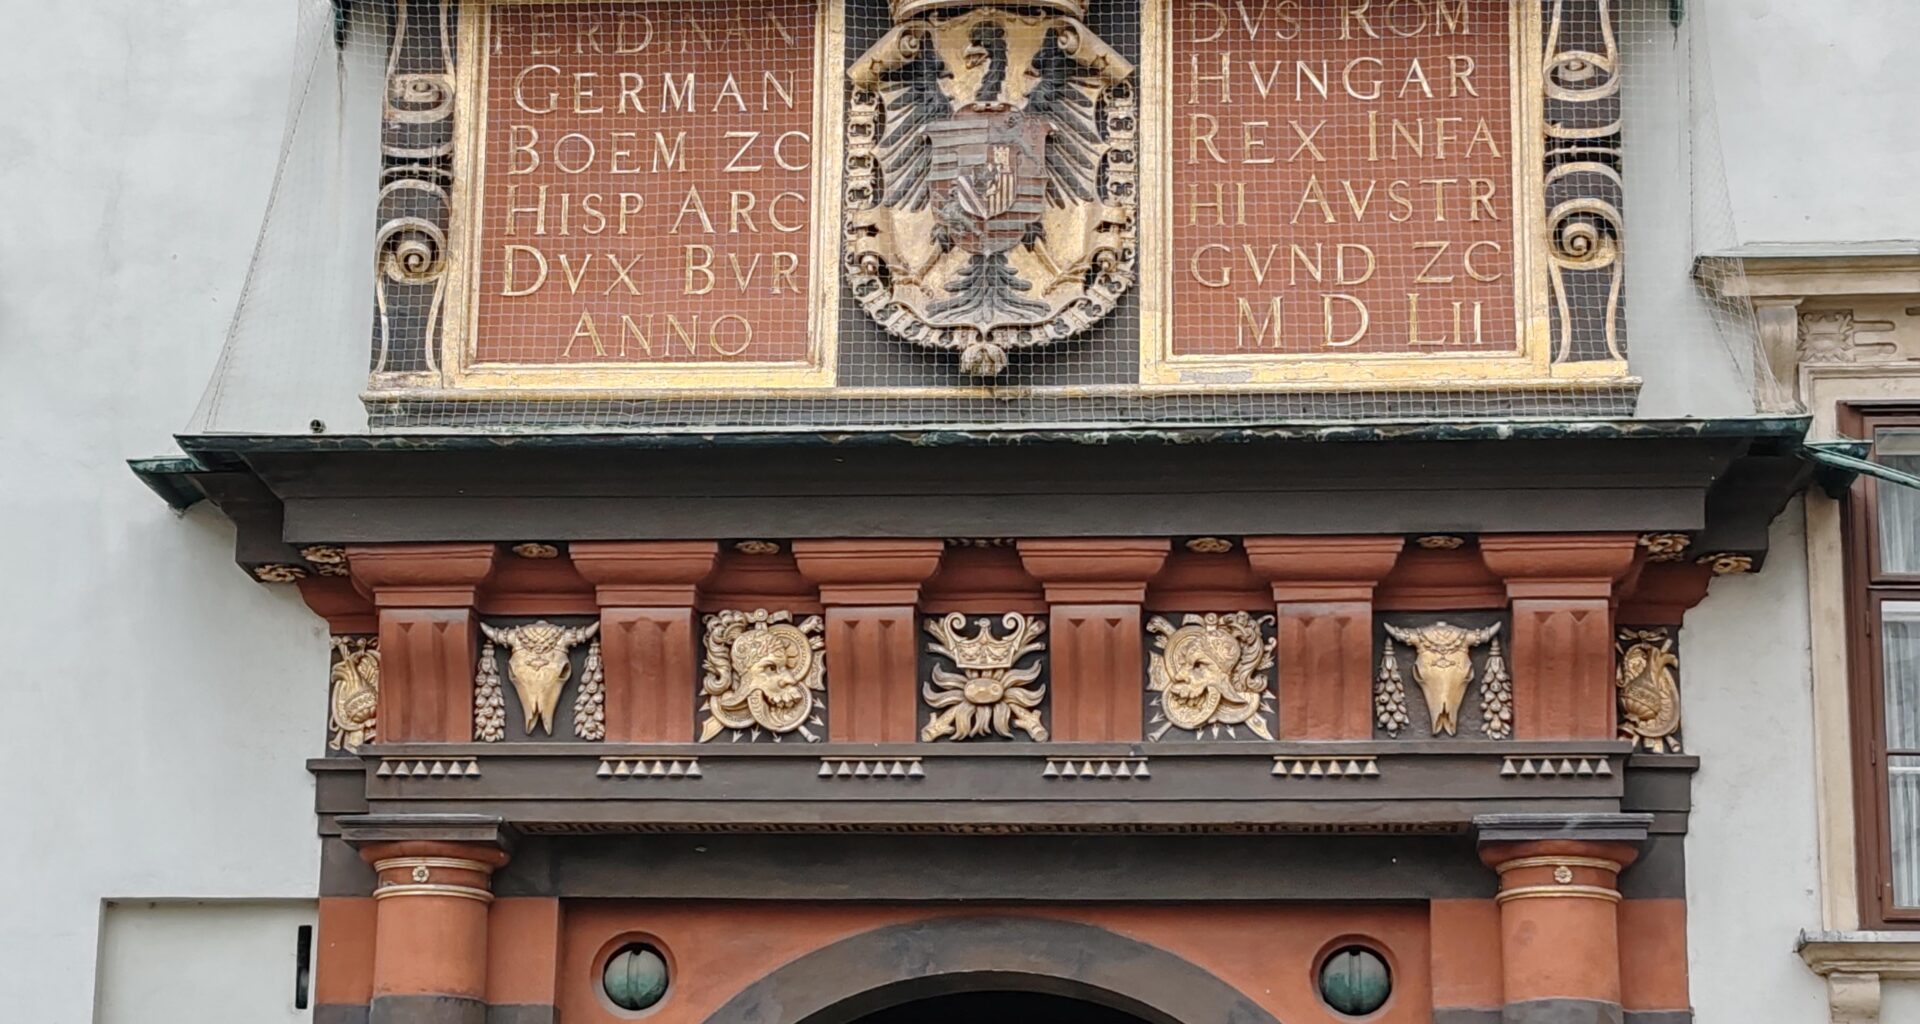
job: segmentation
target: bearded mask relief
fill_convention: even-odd
[[[707,742],[727,731],[735,741],[759,739],[764,735],[777,742],[789,735],[797,735],[807,742],[820,742],[825,734],[821,703],[824,696],[823,621],[812,615],[796,624],[790,612],[759,609],[752,611],[728,610],[705,616],[700,742]]]
[[[1240,612],[1225,614],[1185,615],[1179,628],[1163,617],[1152,618],[1146,629],[1156,637],[1156,648],[1150,656],[1148,690],[1157,695],[1148,739],[1158,741],[1174,730],[1234,738],[1239,727],[1260,739],[1273,740],[1270,724],[1273,703],[1268,680],[1274,664],[1275,639],[1265,637],[1262,627],[1273,619]]]

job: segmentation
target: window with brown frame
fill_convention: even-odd
[[[1920,927],[1920,490],[1862,476],[1849,496],[1846,534],[1851,630],[1852,697],[1863,926]],[[1897,409],[1860,408],[1844,410],[1841,427],[1850,435],[1874,441],[1874,460],[1909,473],[1920,474],[1920,408]]]

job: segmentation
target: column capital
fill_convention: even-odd
[[[471,607],[479,586],[491,575],[498,547],[492,544],[452,543],[442,544],[351,545],[346,548],[350,571],[357,586],[371,593],[376,607]]]
[[[713,571],[718,555],[717,541],[690,541],[572,542],[568,551],[577,572],[596,586],[596,600],[604,607],[666,607],[691,606],[696,598],[696,585]]]
[[[1617,875],[1637,858],[1640,846],[1646,841],[1653,816],[1646,814],[1495,814],[1474,818],[1481,861],[1501,875],[1500,901],[1516,898],[1555,896],[1591,896],[1618,902]]]
[[[938,567],[945,545],[941,539],[876,538],[794,540],[791,548],[800,573],[819,587],[821,604],[828,606],[911,606],[917,602],[920,586]]]
[[[1550,813],[1502,813],[1476,816],[1473,820],[1478,844],[1484,850],[1490,846],[1521,843],[1554,842],[1623,843],[1637,845],[1647,840],[1653,819],[1652,815],[1641,813],[1554,814]]]
[[[1040,538],[1019,540],[1016,548],[1027,571],[1041,582],[1048,601],[1055,604],[1141,603],[1145,599],[1146,583],[1160,571],[1172,547],[1166,538]]]
[[[1484,534],[1478,539],[1482,558],[1490,570],[1505,579],[1510,598],[1611,598],[1614,583],[1632,568],[1639,544],[1635,534],[1595,534]]]
[[[1370,601],[1376,585],[1392,571],[1406,540],[1398,535],[1330,535],[1326,536],[1249,536],[1243,541],[1252,569],[1270,581],[1276,602],[1317,602]]]
[[[491,848],[500,854],[500,863],[504,863],[513,846],[514,834],[502,817],[480,814],[361,814],[340,816],[337,820],[343,840],[363,851],[378,847],[399,844],[455,844],[462,848],[479,849]]]

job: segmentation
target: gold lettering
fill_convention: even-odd
[[[682,145],[688,133],[684,130],[678,131],[670,146],[661,131],[655,130],[654,135],[655,145],[652,166],[653,173],[659,173],[662,169],[662,161],[665,165],[665,170],[686,169],[682,152]]]
[[[1253,328],[1253,347],[1260,347],[1262,340],[1271,329],[1273,336],[1271,347],[1278,348],[1282,335],[1282,298],[1277,295],[1271,299],[1266,318],[1256,319],[1253,307],[1245,297],[1236,298],[1239,316],[1236,322],[1237,338],[1236,345],[1240,348],[1249,347],[1247,341],[1247,328]]]
[[[624,284],[632,295],[641,295],[640,291],[630,275],[634,267],[640,262],[644,254],[636,254],[623,266],[615,254],[607,253],[604,258],[612,267],[616,279],[608,286],[603,294],[611,294],[618,285]]]
[[[783,170],[794,171],[805,171],[810,165],[810,136],[807,132],[795,130],[786,132],[777,137],[773,145],[773,158],[776,165]],[[790,163],[784,154],[785,144],[789,138],[796,138],[808,146],[808,156]]]
[[[735,76],[730,71],[724,79],[723,84],[712,104],[712,111],[717,113],[722,102],[730,97],[735,102],[737,111],[743,113],[748,112],[744,99],[740,93]]]
[[[506,297],[517,297],[533,294],[543,286],[548,276],[548,264],[542,252],[534,247],[518,244],[510,244],[505,247],[503,254],[504,265],[503,282],[501,296]],[[525,287],[516,289],[515,282],[516,257],[522,253],[531,255],[538,270],[533,283]]]
[[[606,357],[607,353],[595,323],[590,313],[583,311],[574,331],[560,354],[562,358],[570,356],[575,342],[584,337],[592,342],[594,354],[599,357]]]
[[[604,106],[597,104],[591,107],[582,106],[584,102],[596,96],[589,84],[600,77],[597,72],[587,72],[577,72],[573,74],[573,111],[577,114],[598,114],[604,112]]]
[[[738,254],[729,252],[728,258],[738,291],[746,291],[750,286],[754,275],[757,270],[761,257],[758,253],[753,254],[753,258],[744,269],[744,274]]]
[[[1263,120],[1242,122],[1243,134],[1243,147],[1242,164],[1270,164],[1276,162],[1276,157],[1270,156],[1255,158],[1251,154],[1254,149],[1267,147],[1267,141],[1263,138],[1255,138],[1253,130],[1256,126],[1262,129],[1269,128],[1269,122]]]
[[[772,292],[777,295],[782,293],[783,289],[798,294],[800,289],[796,282],[796,275],[799,262],[799,254],[789,251],[776,251],[774,255],[774,267],[772,277]]]
[[[750,191],[735,190],[730,192],[729,217],[729,233],[739,233],[742,221],[746,224],[746,229],[749,233],[758,231],[750,215],[757,201],[755,194]]]
[[[738,314],[726,313],[718,317],[709,328],[709,344],[717,354],[728,357],[737,356],[745,352],[752,342],[754,333],[751,323]],[[730,320],[737,322],[745,331],[737,347],[729,349],[720,344],[719,335],[721,325]]]
[[[683,287],[683,295],[704,295],[710,293],[716,283],[715,275],[711,269],[714,252],[710,246],[698,244],[689,244],[684,247],[685,259],[685,279]],[[696,275],[703,279],[703,283],[696,285]]]
[[[788,71],[787,80],[784,85],[773,70],[763,71],[762,94],[762,108],[763,112],[771,109],[770,99],[777,94],[788,110],[796,109],[793,88],[793,73]]]
[[[1318,177],[1314,174],[1305,186],[1300,199],[1289,221],[1290,224],[1298,223],[1301,215],[1309,205],[1316,205],[1320,208],[1325,223],[1330,224],[1336,223],[1337,219],[1319,181]]]
[[[724,139],[744,139],[723,170],[729,173],[748,173],[760,171],[764,165],[759,163],[744,167],[738,163],[761,133],[755,131],[730,131],[723,134]]]
[[[1316,161],[1323,162],[1327,159],[1315,142],[1316,137],[1327,125],[1327,120],[1321,120],[1309,131],[1303,128],[1298,120],[1290,120],[1289,125],[1300,141],[1288,161],[1295,162],[1302,152],[1310,152]]]
[[[1215,212],[1215,225],[1227,225],[1225,185],[1217,182],[1213,186],[1214,198],[1211,202],[1199,199],[1201,186],[1197,183],[1190,186],[1189,225],[1198,224],[1200,210],[1210,208]],[[1233,182],[1237,198],[1234,225],[1246,225],[1246,188],[1244,182]]]
[[[1217,75],[1203,75],[1200,70],[1200,56],[1196,54],[1190,56],[1190,62],[1192,83],[1189,104],[1199,103],[1202,82],[1218,82],[1220,86],[1220,103],[1230,104],[1231,51],[1222,53],[1220,58],[1221,72]]]
[[[1374,252],[1368,245],[1342,242],[1336,246],[1336,281],[1343,286],[1352,286],[1364,284],[1374,276],[1377,268],[1377,260]],[[1347,258],[1349,251],[1356,251],[1365,258],[1365,269],[1354,275],[1349,274]]]
[[[1343,348],[1352,346],[1364,338],[1370,327],[1370,311],[1364,302],[1352,295],[1345,293],[1327,293],[1322,296],[1323,320],[1326,348]],[[1335,341],[1336,323],[1334,305],[1336,301],[1345,302],[1359,313],[1359,327],[1344,340]]]
[[[1352,27],[1356,22],[1369,38],[1380,39],[1379,34],[1368,21],[1366,14],[1371,5],[1370,0],[1349,1],[1342,15],[1340,40],[1352,39]]]
[[[1501,155],[1499,147],[1487,120],[1479,119],[1472,137],[1469,142],[1464,155],[1470,158],[1474,153],[1476,148],[1483,139],[1491,155],[1497,158]]]
[[[797,232],[805,226],[806,220],[804,212],[805,197],[800,193],[792,191],[784,191],[775,196],[766,211],[769,222],[776,231],[784,233]],[[801,217],[790,224],[782,222],[779,216],[779,202],[789,198],[803,206]]]
[[[1378,100],[1381,96],[1384,83],[1384,61],[1376,57],[1360,57],[1349,61],[1343,69],[1341,77],[1343,89],[1352,97],[1364,101]],[[1353,76],[1355,68],[1363,64],[1369,65],[1378,70],[1375,78],[1365,83],[1368,91],[1363,93],[1355,88]],[[1363,2],[1362,9],[1366,6]]]
[[[509,141],[515,156],[513,164],[506,173],[510,175],[527,174],[538,168],[541,160],[535,148],[538,142],[538,130],[529,125],[516,125],[509,126]],[[524,152],[532,161],[525,166],[521,167],[517,156]],[[517,142],[523,130],[527,135],[525,143]]]
[[[515,184],[507,186],[507,220],[505,233],[509,236],[518,235],[517,224],[519,215],[530,213],[534,215],[534,236],[542,236],[546,234],[546,210],[548,185],[537,185],[537,203],[531,206],[515,205],[516,194],[522,186]]]
[[[641,100],[640,94],[644,86],[643,76],[635,72],[622,72],[620,77],[621,87],[616,113],[624,115],[628,112],[630,102],[635,112],[646,113],[646,109]]]
[[[633,156],[633,149],[617,146],[611,152],[608,170],[609,174],[639,174],[643,170],[638,165],[622,166],[623,157],[630,161]],[[616,143],[624,141],[637,145],[637,133],[630,131],[616,131],[610,133],[610,138]]]
[[[563,136],[555,142],[551,155],[553,164],[563,172],[571,175],[581,173],[591,166],[595,158],[596,150],[594,143],[583,134],[575,132]],[[576,166],[569,167],[563,158],[563,148],[571,141],[576,140],[587,148],[584,158]]]
[[[626,346],[627,337],[631,335],[643,352],[650,357],[652,352],[649,334],[652,328],[652,314],[643,314],[646,324],[644,328],[628,314],[621,314],[622,332],[620,347],[620,355],[625,356],[627,351]]]
[[[1420,60],[1417,56],[1411,59],[1406,77],[1398,93],[1398,98],[1405,98],[1410,90],[1417,84],[1423,95],[1427,98],[1433,98],[1434,94],[1430,83],[1423,69]]]
[[[636,193],[624,192],[619,195],[620,204],[619,213],[619,225],[616,234],[623,235],[628,234],[628,220],[631,215],[638,215],[644,204],[643,195]]]
[[[582,227],[582,233],[589,235],[597,235],[603,232],[607,225],[608,219],[603,211],[596,205],[604,199],[600,193],[588,193],[583,195],[580,204],[583,213],[595,219],[595,227]]]
[[[573,269],[569,255],[562,253],[556,257],[560,264],[567,282],[569,294],[577,294],[579,286],[592,259],[590,254],[584,258],[577,272]]]
[[[671,74],[663,74],[662,81],[663,87],[661,105],[661,112],[676,111],[693,112],[695,77],[694,72],[686,72],[683,77],[681,85],[676,86]]]
[[[1493,205],[1493,200],[1496,194],[1496,183],[1492,178],[1468,178],[1472,193],[1470,207],[1470,221],[1480,221],[1483,208],[1488,219],[1498,221],[1499,217]]]
[[[689,211],[696,213],[704,231],[709,234],[714,233],[714,228],[696,185],[689,190],[668,234],[677,234],[682,221]]]
[[[549,72],[555,76],[562,75],[561,70],[556,66],[548,64],[535,64],[524,69],[514,78],[513,93],[515,104],[523,111],[536,115],[553,113],[557,109],[559,93],[557,87],[547,89],[543,107],[531,105],[527,102],[525,87],[527,78],[537,72]]]
[[[1489,249],[1497,256],[1503,256],[1503,246],[1499,242],[1484,240],[1475,242],[1468,246],[1463,256],[1463,266],[1469,277],[1476,281],[1492,283],[1501,280],[1506,274],[1504,267],[1496,268],[1491,274],[1484,274],[1477,269],[1474,260],[1476,252],[1482,249]]]
[[[1407,297],[1408,323],[1407,345],[1412,346],[1441,346],[1446,344],[1447,340],[1444,328],[1439,336],[1433,339],[1424,339],[1419,337],[1419,324],[1418,293],[1408,292]]]
[[[1323,248],[1320,243],[1314,243],[1314,256],[1310,259],[1300,244],[1290,244],[1289,277],[1289,286],[1297,286],[1299,282],[1299,270],[1304,267],[1312,281],[1323,282],[1324,259]]]
[[[1269,245],[1264,260],[1256,260],[1252,245],[1243,243],[1242,248],[1256,284],[1264,284],[1272,261],[1275,257],[1278,249],[1278,244]]]
[[[1232,282],[1232,269],[1230,263],[1223,264],[1217,279],[1210,279],[1202,273],[1201,258],[1210,251],[1217,250],[1230,256],[1231,251],[1228,246],[1217,243],[1210,243],[1195,250],[1190,258],[1190,273],[1194,280],[1205,287],[1218,288],[1230,286]]]
[[[1444,284],[1454,282],[1455,276],[1450,274],[1443,276],[1432,276],[1431,271],[1445,255],[1452,243],[1443,239],[1438,241],[1418,242],[1414,244],[1415,252],[1433,250],[1433,255],[1414,279],[1416,284]]]
[[[1356,197],[1351,180],[1343,180],[1342,183],[1349,207],[1353,212],[1356,222],[1362,222],[1377,187],[1377,181],[1370,179],[1364,197]]]
[[[1213,141],[1219,127],[1217,119],[1211,114],[1199,113],[1192,115],[1191,123],[1194,131],[1190,141],[1189,163],[1198,162],[1199,145],[1204,144],[1215,163],[1227,163],[1216,147]],[[1199,128],[1203,120],[1207,126],[1204,134],[1199,134]]]
[[[1449,98],[1458,97],[1463,88],[1469,96],[1479,97],[1479,93],[1472,80],[1476,67],[1476,60],[1471,55],[1457,54],[1448,57],[1450,67],[1449,74],[1450,79]]]

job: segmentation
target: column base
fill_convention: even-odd
[[[1500,1024],[1626,1024],[1621,1007],[1616,1003],[1594,1000],[1566,998],[1550,998],[1508,1003],[1501,1012]]]
[[[372,999],[368,1016],[368,1024],[488,1024],[488,1008],[482,999],[444,995],[384,995]]]

